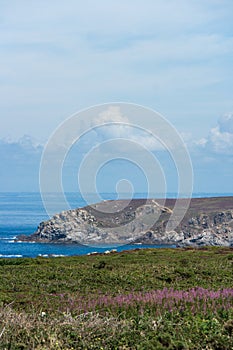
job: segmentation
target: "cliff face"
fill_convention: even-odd
[[[161,200],[132,200],[124,209],[124,201],[108,201],[97,204],[94,206],[71,210],[55,215],[49,220],[40,224],[36,232],[30,236],[20,236],[17,240],[23,240],[54,243],[73,243],[93,245],[104,244],[126,244],[132,242],[138,243],[159,244],[174,244],[178,246],[193,246],[210,245],[233,246],[233,197],[226,197],[224,198],[202,198],[192,199],[188,210],[185,216],[179,225],[172,231],[167,231],[167,223],[173,211],[175,200],[169,198],[163,206]]]
[[[154,242],[172,242],[178,246],[182,247],[187,246],[205,246],[209,245],[216,246],[233,246],[233,210],[225,210],[227,211],[217,212],[208,215],[204,214],[197,215],[192,217],[187,221],[183,220],[181,224],[177,227],[176,231],[169,232],[165,233],[159,229],[151,230],[144,235],[140,242],[146,243]],[[139,242],[137,239],[136,242]]]

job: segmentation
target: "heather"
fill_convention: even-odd
[[[201,249],[153,249],[129,251],[104,255],[97,255],[61,258],[0,259],[0,349],[152,349],[233,349],[233,280],[232,276],[233,260],[233,250],[229,248],[205,248]]]

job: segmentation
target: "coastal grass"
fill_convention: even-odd
[[[59,350],[70,349],[233,349],[233,249],[216,247],[196,249],[140,249],[118,253],[71,257],[0,259],[0,349],[55,349]]]

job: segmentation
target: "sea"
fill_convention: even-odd
[[[74,245],[41,243],[15,242],[15,237],[21,234],[29,235],[35,232],[40,222],[50,219],[44,207],[40,193],[30,192],[27,193],[23,192],[18,193],[14,192],[2,192],[0,195],[0,258],[11,258],[34,257],[40,256],[45,257],[72,256],[89,254],[95,252],[105,253],[106,248]],[[87,201],[79,193],[65,193],[66,199],[71,209],[80,208],[87,205]],[[158,246],[129,244],[118,247],[110,246],[107,250],[115,249],[119,252],[125,250],[146,248],[150,247],[160,248],[165,246]],[[192,197],[210,197],[233,196],[233,193],[194,193]],[[60,198],[58,194],[51,193],[46,197],[53,203],[59,204]],[[116,193],[103,193],[99,196],[104,200],[117,199]],[[133,198],[147,198],[147,193],[135,193]],[[176,198],[176,194],[172,193],[166,195],[167,198]],[[90,193],[88,199],[88,204],[92,203],[92,196]],[[94,203],[94,195],[93,200]]]

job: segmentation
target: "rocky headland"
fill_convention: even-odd
[[[182,220],[171,230],[168,229],[168,222],[173,212],[176,201],[175,199],[167,199],[165,201],[154,199],[147,200],[141,199],[134,199],[127,203],[123,200],[111,201],[106,201],[94,205],[62,212],[53,216],[50,220],[40,223],[36,232],[29,236],[23,235],[17,237],[17,241],[31,241],[47,243],[55,243],[86,244],[91,245],[139,243],[148,244],[172,244],[178,247],[195,246],[233,246],[233,197],[213,197],[211,198],[195,198],[191,199],[190,204]],[[180,206],[185,199],[178,199]]]

